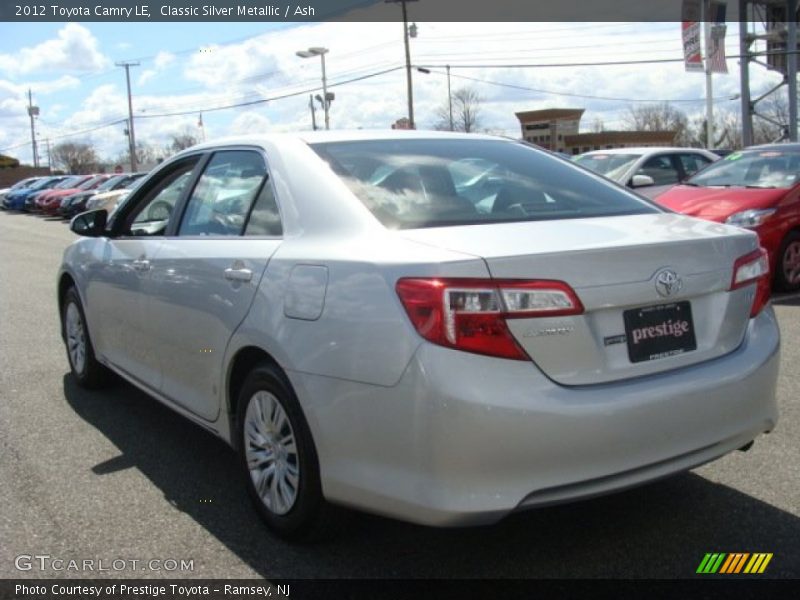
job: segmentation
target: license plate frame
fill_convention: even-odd
[[[691,301],[678,301],[670,303],[640,307],[624,311],[623,316],[629,361],[633,363],[647,362],[675,356],[696,350],[697,346]]]

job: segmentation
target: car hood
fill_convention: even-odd
[[[698,187],[678,185],[653,199],[658,204],[680,213],[716,221],[723,221],[731,215],[744,210],[766,208],[771,207],[787,193],[788,189],[763,189],[732,187]]]

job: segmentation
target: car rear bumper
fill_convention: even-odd
[[[422,343],[397,386],[383,387],[290,372],[318,448],[324,494],[332,501],[413,522],[439,526],[491,523],[516,510],[588,497],[630,487],[696,467],[740,447],[775,426],[778,414],[775,393],[779,360],[779,330],[771,307],[750,322],[744,343],[737,350],[721,358],[666,373],[614,383],[569,388],[552,383],[531,363],[483,357]]]

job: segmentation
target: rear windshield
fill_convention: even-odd
[[[633,154],[583,154],[572,159],[583,166],[612,179],[616,179],[630,168],[635,161],[639,159],[641,155]]]
[[[620,188],[565,161],[521,143],[499,140],[473,139],[395,139],[320,143],[310,145],[323,158],[373,214],[387,227],[398,229],[503,222],[531,221],[639,214],[659,212],[657,208]]]

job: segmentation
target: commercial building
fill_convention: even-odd
[[[606,131],[586,133],[579,133],[580,121],[585,109],[569,109],[555,108],[515,113],[520,122],[523,139],[547,149],[567,154],[578,154],[594,150],[641,146],[669,146],[674,144],[675,131]]]

